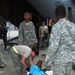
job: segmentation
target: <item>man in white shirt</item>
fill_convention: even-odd
[[[40,43],[40,47],[45,47],[46,43],[46,41],[48,34],[48,28],[45,24],[45,21],[41,21],[42,24],[39,29],[39,33]]]
[[[32,48],[32,49],[27,46],[23,45],[16,45],[18,46],[13,46],[10,51],[10,53],[12,57],[14,65],[17,71],[18,75],[26,75],[26,68],[28,70],[31,65],[33,65],[33,57],[37,56],[39,53],[40,52],[34,49],[36,48]]]

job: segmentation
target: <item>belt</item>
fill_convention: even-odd
[[[15,53],[18,54],[18,52],[16,48],[15,47],[14,45],[13,47],[12,47]]]

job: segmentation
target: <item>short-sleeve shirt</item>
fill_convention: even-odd
[[[41,33],[41,35],[44,35],[44,31],[47,31],[48,29],[48,27],[46,26],[40,26],[39,30]]]
[[[27,56],[28,58],[31,53],[32,49],[27,46],[23,45],[19,45],[15,46],[15,47],[18,52],[18,54],[19,54],[27,58]]]

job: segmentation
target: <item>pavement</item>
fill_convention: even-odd
[[[17,75],[16,70],[13,63],[12,59],[8,51],[5,51],[4,54],[4,58],[7,66],[5,68],[1,69],[0,70],[0,75]],[[44,63],[44,62],[45,56],[42,56],[42,54],[46,54],[47,50],[47,48],[44,50],[40,50],[40,52],[39,56],[35,57],[33,62],[34,62],[35,65],[38,61],[38,60],[42,60],[43,62]],[[42,68],[44,68],[44,64],[43,65],[42,63]]]

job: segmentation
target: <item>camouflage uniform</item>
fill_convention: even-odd
[[[19,33],[18,40],[20,45],[26,45],[31,47],[35,44],[33,43],[37,43],[36,35],[35,32],[35,28],[32,22],[30,21],[29,20],[29,24],[28,26],[24,20],[20,25],[19,28]]]
[[[51,65],[51,63],[53,63],[53,67],[54,73],[53,75],[73,75],[72,64],[74,61],[75,63],[75,24],[73,23],[72,23],[64,18],[62,19],[61,19],[53,26],[50,38],[48,51],[46,56],[45,63],[46,68],[47,67]]]
[[[6,65],[6,63],[3,57],[4,57],[4,44],[2,39],[0,39],[0,67],[5,67]]]
[[[3,55],[4,53],[4,43],[2,39],[0,39],[0,51]]]

